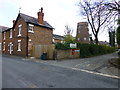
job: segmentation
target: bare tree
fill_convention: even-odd
[[[64,29],[65,37],[67,35],[71,35],[71,37],[73,33],[73,29],[68,25],[65,25],[65,31]]]
[[[109,2],[105,3],[105,6],[107,6],[109,10],[116,11],[116,15],[117,14],[119,13],[120,15],[120,1],[118,2],[115,0],[111,1],[113,2]]]
[[[105,5],[104,3],[106,3],[105,0],[97,0],[99,1],[95,0],[97,1],[87,0],[81,0],[78,5],[80,8],[81,12],[83,16],[86,16],[88,22],[91,28],[93,35],[94,35],[96,44],[98,44],[99,40],[98,42],[98,34],[102,29],[106,29],[104,28],[112,22],[112,18],[111,18],[113,15],[112,11],[109,10],[108,12],[108,9]]]

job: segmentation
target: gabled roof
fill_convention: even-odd
[[[0,24],[0,32],[3,32],[9,29],[9,27],[1,26]]]
[[[55,39],[64,40],[64,36],[53,34],[53,38]]]
[[[44,24],[39,24],[37,18],[30,16],[20,13],[19,13],[18,17],[21,16],[25,21],[25,22],[33,24],[39,26],[51,29],[55,29],[46,21],[44,21]]]

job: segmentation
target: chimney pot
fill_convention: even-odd
[[[40,10],[39,8],[38,17],[38,23],[40,24],[44,24],[44,16],[43,9],[42,6]]]

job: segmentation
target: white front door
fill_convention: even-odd
[[[13,44],[11,42],[9,45],[9,51],[11,55],[13,50],[12,48]]]

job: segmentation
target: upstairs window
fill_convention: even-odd
[[[10,38],[12,38],[12,28],[10,31]]]
[[[6,37],[6,32],[4,32],[4,36],[3,38],[5,41]]]
[[[30,24],[29,23],[29,28],[28,32],[30,32],[34,33],[33,29],[34,25]]]
[[[21,36],[22,26],[22,25],[21,23],[18,27],[18,37]]]

